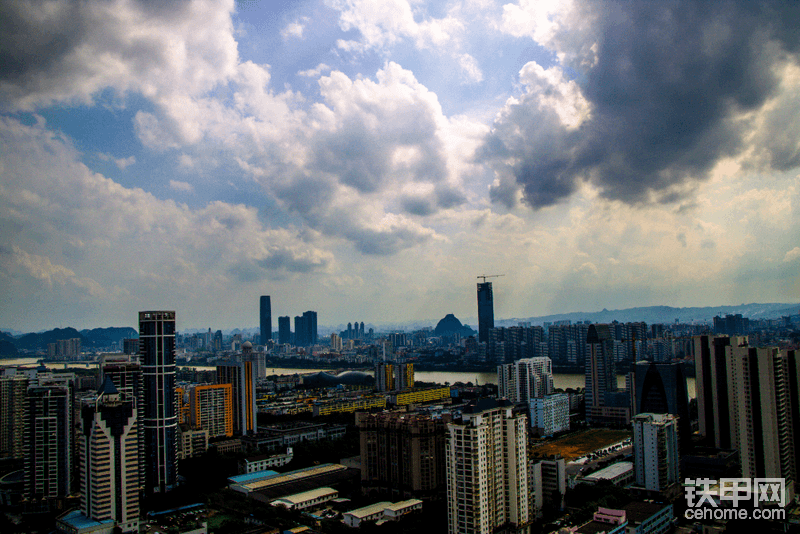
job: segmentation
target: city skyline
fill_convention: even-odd
[[[658,305],[681,307],[797,300],[800,295],[800,106],[800,50],[793,32],[800,17],[800,6],[694,2],[654,3],[387,0],[381,7],[359,0],[303,0],[292,2],[175,2],[163,7],[131,0],[75,6],[64,0],[39,13],[34,2],[16,1],[6,6],[10,31],[0,36],[4,59],[0,74],[0,287],[5,295],[0,324],[26,333],[67,323],[85,328],[133,324],[139,309],[168,309],[193,320],[177,328],[233,328],[257,324],[259,295],[269,295],[274,318],[316,310],[323,325],[345,324],[355,318],[381,323],[477,316],[474,285],[483,272],[493,277],[494,317],[527,317],[579,310]]]

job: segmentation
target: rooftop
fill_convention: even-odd
[[[600,470],[584,477],[584,480],[591,480],[612,479],[625,473],[633,470],[633,462],[621,461]]]

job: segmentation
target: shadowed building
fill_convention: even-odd
[[[489,343],[489,331],[494,328],[493,294],[492,287],[492,282],[477,283],[477,289],[479,336],[478,342]]]
[[[149,494],[167,492],[177,485],[177,419],[175,407],[175,311],[145,311],[139,313],[140,350],[144,385],[144,425],[146,465],[145,474],[145,491]]]
[[[658,363],[647,361],[635,362],[634,385],[635,413],[668,413],[678,417],[678,427],[681,446],[690,444],[691,429],[687,383],[683,363]]]
[[[272,339],[271,303],[270,296],[260,296],[260,344],[266,346],[268,342]]]

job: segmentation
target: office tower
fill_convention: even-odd
[[[728,401],[729,393],[729,380],[726,355],[727,348],[731,346],[747,345],[747,337],[734,337],[701,335],[693,336],[696,380],[696,395],[698,406],[698,413],[699,433],[717,448],[728,449],[733,447],[732,435],[733,429],[731,425],[732,415]]]
[[[531,398],[528,403],[530,412],[531,426],[535,431],[538,436],[551,436],[559,432],[569,430],[570,417],[569,414],[569,395],[565,393],[553,393],[541,397]]]
[[[368,492],[390,493],[402,497],[434,497],[446,488],[445,467],[445,446],[447,431],[446,423],[441,419],[434,419],[425,415],[383,412],[378,414],[358,413],[356,417],[360,440],[362,492]]]
[[[272,339],[272,328],[271,307],[270,296],[260,296],[260,344],[266,346],[268,342]]]
[[[359,332],[358,336],[360,339],[364,339],[365,337],[365,325],[363,321],[360,324],[359,328]]]
[[[494,328],[493,294],[492,289],[492,282],[477,283],[477,288],[479,335],[478,341],[489,343],[489,331]]]
[[[142,430],[144,426],[144,380],[139,355],[129,355],[105,354],[101,356],[99,381],[103,384],[106,377],[110,378],[119,393],[124,396],[126,400],[133,403],[136,409],[139,446],[139,475],[138,480],[140,484],[144,484],[145,476],[146,448],[144,432]],[[137,345],[140,340],[136,339]]]
[[[257,432],[256,394],[255,389],[256,382],[255,369],[252,362],[244,361],[217,365],[217,384],[230,384],[232,388],[233,426],[234,432],[242,435],[253,434]]]
[[[634,364],[634,414],[645,413],[668,413],[677,417],[680,441],[682,446],[690,444],[691,428],[687,382],[683,363],[658,363],[646,361],[641,361]]]
[[[80,452],[81,464],[80,472],[81,512],[87,517],[99,522],[112,520],[122,533],[139,531],[139,480],[138,421],[136,403],[115,387],[111,377],[107,375],[98,393],[97,399],[84,405],[81,410]]]
[[[789,369],[790,355],[774,347],[759,348],[744,346],[731,346],[726,349],[729,381],[729,402],[733,430],[732,445],[739,451],[743,478],[777,477],[786,478],[788,490],[793,491],[788,482],[796,480],[795,449],[797,445],[793,443],[793,429],[792,412],[797,408],[790,405],[792,397],[797,395],[792,390],[797,384],[790,384],[797,371]]]
[[[317,312],[313,311],[307,311],[302,314],[304,315],[306,331],[304,333],[305,345],[315,345],[318,339],[317,318]]]
[[[141,361],[144,380],[144,415],[143,419],[145,440],[145,491],[149,494],[167,492],[174,488],[177,482],[177,417],[175,409],[175,311],[144,311],[139,313],[139,332]]]
[[[585,362],[585,389],[586,421],[591,424],[599,424],[608,423],[612,417],[612,407],[607,405],[607,394],[617,392],[617,386],[615,368],[613,357],[613,341],[608,324],[594,324],[589,326],[587,337],[587,356]]]
[[[26,421],[27,391],[29,379],[26,375],[19,374],[0,376],[0,458],[11,458],[20,460],[24,459],[24,430]]]
[[[674,415],[645,413],[637,415],[633,418],[633,442],[634,464],[637,485],[651,491],[661,492],[669,490],[679,483],[679,461],[677,420]]]
[[[262,352],[253,352],[252,342],[246,341],[241,345],[242,361],[252,362],[254,367],[257,379],[266,378],[266,354]]]
[[[381,392],[393,391],[395,387],[394,366],[390,363],[377,363],[375,369],[375,387],[376,391]]]
[[[448,517],[448,532],[452,534],[490,533],[505,527],[509,532],[518,527],[526,526],[532,518],[529,505],[528,434],[527,416],[523,413],[515,413],[510,401],[485,398],[472,403],[462,410],[462,420],[448,423],[448,438],[446,444],[446,462]]]
[[[222,349],[223,336],[221,330],[219,330],[214,333],[212,340],[212,351],[221,351]]]
[[[54,385],[33,385],[27,391],[27,423],[24,428],[25,456],[24,466],[25,480],[25,493],[28,498],[34,500],[46,500],[67,497],[72,490],[73,450],[74,438],[73,427],[72,396],[68,386]]]
[[[551,394],[554,390],[552,366],[552,360],[548,357],[537,357],[533,358],[523,358],[512,363],[498,366],[498,396],[507,398],[514,403],[526,403],[531,399]]]
[[[291,343],[291,329],[290,322],[291,320],[289,316],[279,316],[278,318],[279,334],[278,332],[279,340],[279,344],[287,344]]]
[[[310,336],[310,327],[308,319],[305,314],[302,316],[294,316],[294,322],[295,328],[294,345],[299,347],[309,345],[308,340]]]
[[[208,430],[208,437],[213,438],[223,436],[229,437],[233,435],[234,422],[233,411],[233,401],[232,384],[212,384],[192,386],[189,390],[189,423],[193,429],[203,429]]]

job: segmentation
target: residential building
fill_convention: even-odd
[[[209,438],[223,437],[221,436],[232,437],[234,425],[233,419],[233,403],[232,384],[214,384],[196,385],[189,388],[189,423],[193,429],[207,429]]]
[[[491,533],[503,528],[512,533],[527,528],[532,516],[529,504],[528,435],[527,415],[513,411],[514,406],[508,401],[485,398],[472,403],[462,410],[462,419],[448,423],[448,438],[446,444],[446,463],[448,514],[448,531],[452,534]]]
[[[782,351],[775,347],[763,347],[731,346],[726,349],[729,384],[729,402],[733,429],[732,446],[740,452],[742,476],[746,478],[786,478],[788,495],[793,496],[793,484],[796,479],[794,428],[799,423],[791,419],[797,407],[791,405],[792,398],[797,398],[797,383],[792,381],[792,375],[797,376],[796,360],[794,370],[789,367],[793,359],[787,351]]]
[[[585,393],[586,421],[593,425],[601,425],[624,426],[630,422],[630,401],[627,395],[618,393],[615,363],[613,357],[614,340],[609,325],[605,324],[591,324],[587,332],[587,352],[585,362]]]
[[[634,364],[634,413],[668,413],[678,417],[679,437],[682,444],[690,445],[692,431],[689,410],[689,401],[686,376],[683,363],[659,363],[647,361],[639,361]]]
[[[256,383],[256,369],[251,361],[238,361],[217,365],[217,384],[230,384],[232,388],[233,428],[235,433],[243,435],[252,434],[257,432]]]
[[[726,348],[732,346],[745,346],[749,343],[747,337],[736,337],[701,335],[693,337],[696,379],[696,395],[698,406],[698,422],[700,434],[706,437],[709,443],[719,449],[730,449],[733,445],[733,428],[731,424],[732,416],[729,403],[729,381],[727,365]]]
[[[74,442],[73,419],[73,402],[71,388],[60,384],[35,385],[28,388],[26,398],[26,424],[23,429],[17,430],[24,432],[25,457],[24,462],[24,483],[25,493],[28,499],[39,501],[51,501],[69,496],[73,488]]]
[[[139,313],[139,332],[142,372],[144,379],[144,398],[145,472],[145,490],[148,494],[168,492],[177,485],[177,417],[175,409],[175,311],[144,311]]]
[[[359,429],[362,491],[368,493],[375,491],[407,497],[435,497],[446,489],[445,466],[445,445],[447,433],[446,423],[441,419],[434,419],[429,416],[397,412],[385,412],[377,414],[357,413],[356,422]]]
[[[677,418],[670,414],[659,414],[646,413],[633,416],[633,442],[634,466],[636,473],[636,485],[649,491],[658,492],[664,492],[669,490],[679,483],[679,460]]]
[[[26,426],[27,390],[29,383],[29,378],[23,374],[8,374],[0,377],[0,458],[11,458],[19,460],[24,459],[24,440],[25,432],[21,431]]]
[[[499,365],[497,369],[498,377],[498,397],[504,397],[514,403],[528,403],[531,399],[539,398],[554,392],[552,360],[548,357],[542,356],[531,358],[524,358],[508,364]]]
[[[568,394],[564,393],[556,393],[530,399],[529,404],[531,426],[537,436],[551,436],[556,433],[568,430],[570,421],[569,410],[570,403]]]

